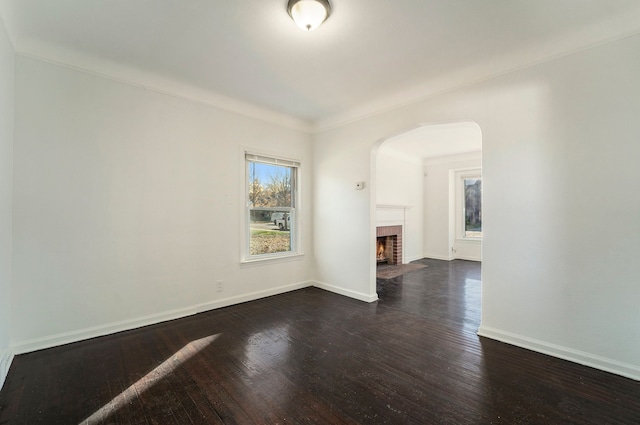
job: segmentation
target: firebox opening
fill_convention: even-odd
[[[396,260],[394,256],[394,249],[396,241],[396,236],[382,236],[377,238],[377,243],[376,256],[377,264],[381,264],[385,263],[390,264],[397,264]]]
[[[387,264],[392,265],[402,264],[402,226],[398,225],[394,226],[378,226],[376,229],[376,236],[377,240],[376,249],[376,259],[377,265]]]
[[[387,258],[385,254],[386,237],[378,237],[377,240],[377,244],[376,257],[377,263],[380,263],[387,262]]]

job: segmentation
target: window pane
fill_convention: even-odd
[[[245,154],[247,169],[247,190],[246,195],[248,222],[248,241],[245,241],[245,258],[256,257],[273,254],[290,254],[296,252],[297,248],[296,239],[298,235],[296,227],[296,191],[298,163],[294,161]]]
[[[481,201],[481,179],[465,179],[464,182],[465,204],[465,237],[482,237],[482,224]]]
[[[285,252],[292,251],[291,236],[292,210],[252,209],[250,211],[250,255],[258,255]]]
[[[294,167],[289,167],[262,163],[258,162],[248,161],[249,173],[249,178],[248,199],[250,207],[293,207],[292,190],[292,178]]]

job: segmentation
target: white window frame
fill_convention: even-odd
[[[301,198],[300,194],[302,165],[300,160],[287,158],[281,156],[256,152],[248,150],[243,152],[243,190],[242,195],[244,199],[243,208],[241,255],[241,263],[251,263],[295,257],[303,255],[301,248],[301,234],[300,230],[301,224],[300,214]],[[257,162],[294,168],[292,179],[292,203],[291,207],[252,207],[249,200],[249,162]],[[251,228],[251,210],[289,211],[290,217],[290,230],[291,251],[254,255],[250,254]]]
[[[465,198],[464,181],[468,179],[478,179],[482,180],[482,173],[480,168],[473,168],[475,169],[456,170],[455,175],[455,232],[457,240],[474,241],[481,241],[483,236],[467,236],[465,230],[465,219],[466,215],[465,206]]]

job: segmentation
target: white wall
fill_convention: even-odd
[[[382,149],[377,154],[376,179],[376,203],[380,205],[405,206],[403,230],[404,234],[403,246],[404,263],[423,258],[423,235],[424,231],[423,218],[423,169],[421,161],[409,161]]]
[[[320,286],[364,300],[375,300],[375,187],[354,191],[354,182],[375,180],[375,146],[389,137],[428,122],[476,121],[483,132],[484,240],[482,334],[640,379],[640,310],[637,306],[640,244],[640,199],[629,189],[635,181],[640,137],[640,36],[635,36],[318,133],[312,152],[308,135],[110,80],[21,57],[17,58],[12,204],[10,184],[0,186],[0,206],[13,210],[13,248],[12,341],[18,352],[43,347],[297,287],[317,277]],[[303,191],[308,194],[313,183],[313,199],[304,198],[303,232],[315,236],[304,240],[305,257],[301,260],[242,267],[239,263],[241,145],[303,159]],[[2,181],[11,175],[11,103],[13,55],[4,38],[0,40],[2,111],[0,135]],[[6,270],[11,238],[3,239],[0,258]],[[12,223],[3,215],[0,231],[10,232]],[[225,280],[225,293],[214,292],[217,279]],[[0,332],[7,333],[6,318],[0,320]],[[12,291],[3,279],[0,291]]]
[[[481,247],[479,242],[471,242],[471,244],[456,240],[454,216],[455,211],[453,195],[455,196],[451,173],[455,170],[481,167],[481,154],[479,153],[454,155],[432,158],[424,161],[424,167],[426,174],[424,185],[425,212],[424,217],[425,224],[424,241],[424,256],[435,259],[448,260],[459,258],[477,260],[481,258]],[[452,246],[456,251],[452,251]]]
[[[14,150],[14,261],[13,328],[16,353],[154,322],[309,285],[314,275],[311,196],[312,178],[311,137],[306,134],[186,100],[20,56],[17,60],[15,145]],[[302,160],[302,225],[304,258],[240,266],[243,156],[243,147]],[[224,292],[216,293],[216,280],[224,280]]]
[[[483,225],[483,305],[481,334],[640,379],[640,288],[638,284],[640,244],[640,198],[631,189],[637,178],[637,163],[640,156],[640,36],[635,36],[519,71],[321,132],[315,142],[315,243],[319,277],[346,292],[375,296],[374,224],[368,219],[375,211],[371,187],[363,191],[351,190],[354,181],[370,180],[373,165],[371,150],[381,140],[415,127],[418,123],[475,121],[482,129],[484,198]],[[326,211],[335,211],[339,218]]]
[[[0,388],[1,388],[7,373],[11,357],[10,345],[11,327],[11,299],[12,277],[11,253],[12,241],[12,195],[14,112],[14,92],[15,80],[14,70],[15,66],[14,53],[1,18],[0,19]]]

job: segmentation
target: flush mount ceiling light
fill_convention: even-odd
[[[331,11],[331,7],[328,0],[289,0],[287,8],[289,14],[297,25],[304,30],[311,31],[320,26],[328,17]]]

